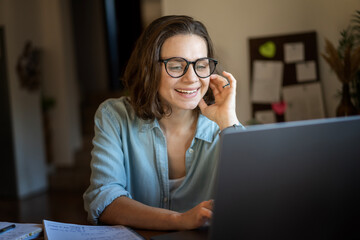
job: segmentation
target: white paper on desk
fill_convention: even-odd
[[[283,63],[280,61],[262,61],[258,60],[254,61],[253,68],[253,74],[252,97],[252,102],[257,103],[269,103],[276,102],[280,101],[280,94],[282,82],[283,74]]]
[[[308,62],[297,63],[296,66],[296,73],[297,81],[301,82],[315,80],[317,79],[316,65],[315,61],[306,61]]]
[[[301,42],[297,42],[293,43],[288,43],[284,44],[284,59],[285,63],[292,63],[302,61],[304,61],[305,56],[304,49],[304,44]]]
[[[0,235],[0,240],[20,240],[27,239],[25,240],[32,239],[38,237],[43,230],[41,224],[25,223],[20,223],[4,222],[0,222],[0,228],[3,228],[10,225],[15,224],[15,228]]]
[[[52,240],[77,239],[75,240],[115,240],[119,239],[134,240],[142,240],[143,238],[135,233],[127,227],[118,225],[116,226],[98,226],[82,225],[63,223],[45,220],[43,221],[44,225],[45,233],[44,232],[45,239]]]
[[[311,119],[324,118],[324,108],[320,83],[310,83],[308,84],[304,84],[291,86],[287,86],[283,88],[283,98],[287,105],[285,113],[285,120],[288,121],[306,120]]]

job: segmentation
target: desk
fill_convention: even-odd
[[[148,230],[144,230],[134,229],[134,231],[146,239],[147,240],[151,240],[149,239],[153,236],[165,234],[171,232],[169,231],[158,231]]]

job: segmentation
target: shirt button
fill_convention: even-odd
[[[193,153],[194,151],[191,147],[189,150],[189,153]]]
[[[166,201],[168,200],[166,196],[164,199],[164,202],[168,202]]]

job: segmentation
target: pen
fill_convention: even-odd
[[[0,234],[4,233],[11,230],[15,228],[16,226],[17,225],[13,224],[11,225],[10,225],[0,229]]]

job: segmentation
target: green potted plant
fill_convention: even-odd
[[[325,39],[325,53],[321,55],[327,62],[335,73],[342,84],[341,100],[336,112],[336,116],[343,116],[359,114],[360,110],[360,11],[356,11],[351,25],[346,29],[340,32],[341,37],[337,49],[329,40]]]
[[[360,70],[358,70],[356,76],[351,85],[352,87],[352,98],[359,113],[360,111]],[[360,46],[360,11],[358,10],[354,16],[352,20],[353,25],[352,28],[352,33],[354,37],[354,45],[356,46]]]

